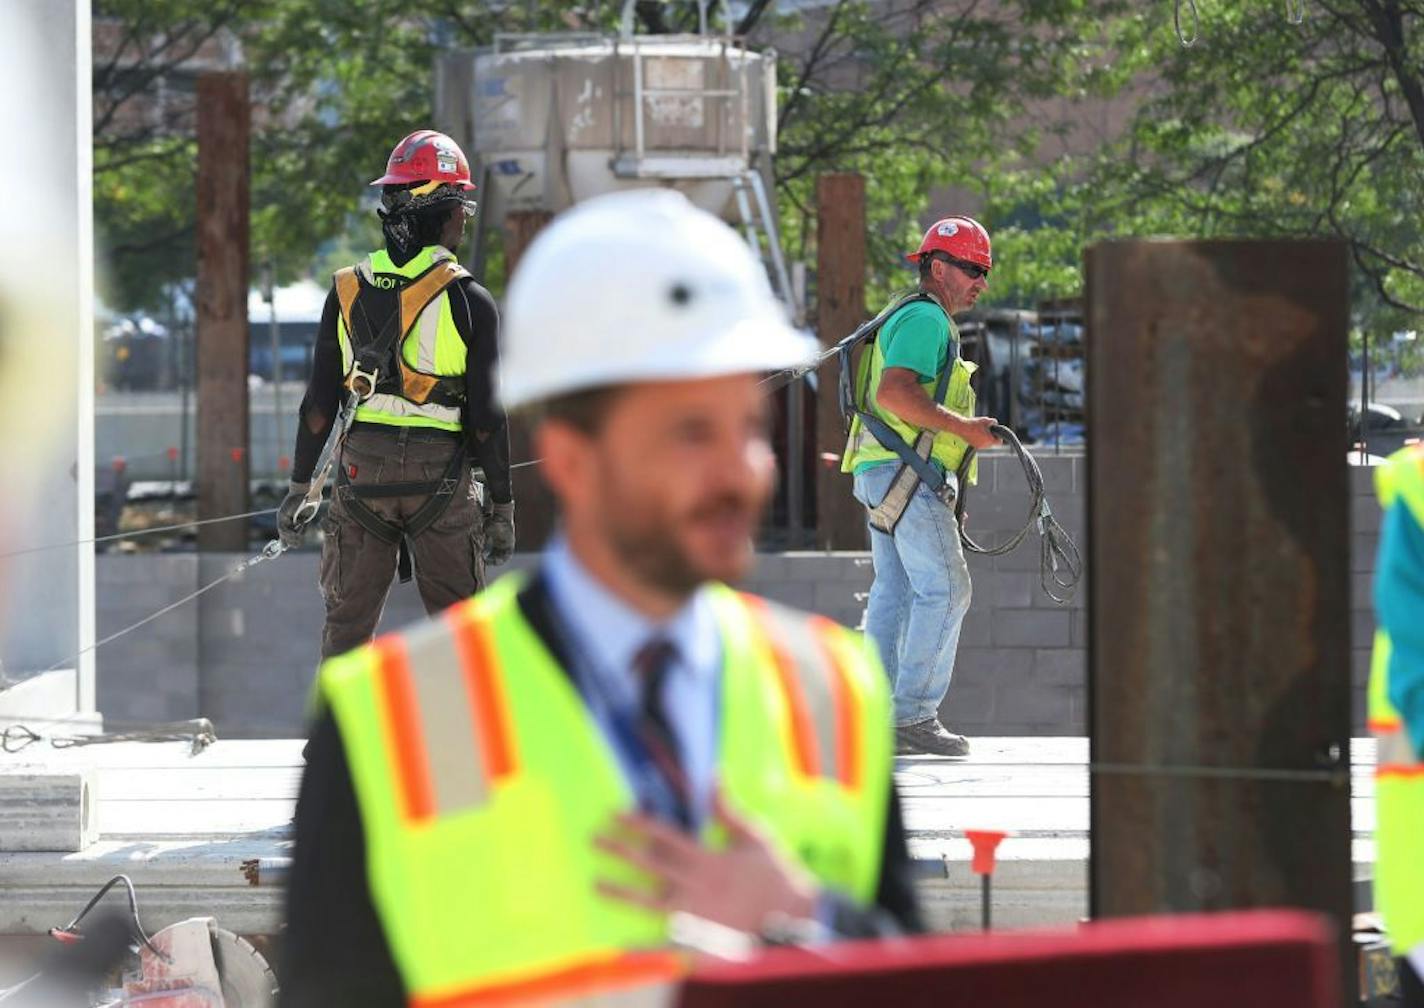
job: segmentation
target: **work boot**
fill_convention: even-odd
[[[897,755],[927,754],[948,757],[963,757],[969,754],[969,744],[965,737],[949,732],[935,717],[910,725],[896,727]]]

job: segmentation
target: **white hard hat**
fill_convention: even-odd
[[[790,368],[810,361],[818,348],[815,340],[792,329],[772,292],[764,269],[743,240],[726,224],[672,190],[641,189],[594,197],[562,215],[534,240],[512,277],[506,301],[500,369],[500,399],[507,409],[592,387],[644,381],[689,379]]]

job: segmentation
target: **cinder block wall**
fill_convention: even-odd
[[[98,652],[99,708],[114,722],[171,720],[205,714],[225,736],[293,736],[302,732],[307,695],[316,664],[322,609],[317,587],[317,555],[306,551],[263,564]],[[970,557],[975,591],[943,717],[956,729],[971,735],[1077,735],[1085,732],[1086,582],[1068,607],[1056,606],[1039,587],[1038,536],[1034,532],[1015,552],[1001,558]],[[99,635],[111,634],[228,571],[239,557],[105,554],[98,561]],[[860,626],[872,575],[869,553],[764,553],[746,587],[791,605],[819,612],[851,626]],[[1373,626],[1370,589],[1380,520],[1367,469],[1352,469],[1352,631],[1356,734],[1363,733],[1364,692]],[[1027,488],[1015,457],[985,457],[979,484],[968,496],[970,534],[986,545],[998,542],[1023,523],[1028,509]],[[1082,455],[1043,453],[1039,459],[1055,514],[1086,553],[1083,510],[1086,471]],[[420,618],[421,610],[413,585],[393,587],[382,626],[391,629]],[[527,566],[535,558],[519,555],[514,565]]]

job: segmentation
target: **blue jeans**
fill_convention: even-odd
[[[892,536],[870,529],[874,577],[867,608],[865,630],[876,647],[893,688],[895,725],[904,726],[935,718],[949,687],[963,621],[971,601],[971,581],[954,514],[921,483],[916,489]],[[875,466],[854,477],[854,497],[869,508],[881,503],[898,469],[898,462]]]

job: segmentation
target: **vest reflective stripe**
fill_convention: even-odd
[[[476,607],[465,605],[447,610],[440,621],[418,626],[405,635],[379,638],[376,642],[388,742],[399,776],[405,821],[414,823],[484,805],[491,788],[516,767],[502,679],[497,664],[491,660],[488,620]]]
[[[1424,763],[1420,763],[1415,755],[1412,745],[1406,733],[1401,728],[1394,731],[1376,735],[1377,752],[1376,777],[1411,777],[1424,776]]]
[[[673,1004],[677,990],[676,980],[686,972],[687,966],[683,957],[674,953],[653,952],[630,954],[579,964],[557,972],[525,980],[486,985],[461,991],[411,997],[410,1008],[474,1008],[478,1006],[524,1004],[579,1006],[585,1008],[660,1008]]]
[[[805,776],[832,776],[851,788],[860,786],[858,743],[854,726],[859,715],[852,690],[838,657],[829,652],[824,625],[754,596],[740,596],[761,622],[787,703],[790,735],[793,739],[798,768]]]
[[[830,677],[836,711],[836,750],[839,756],[838,777],[851,790],[860,790],[865,782],[865,754],[859,727],[865,717],[864,700],[850,671],[854,657],[845,651],[851,645],[839,627],[828,619],[817,616],[809,620],[819,642],[827,651],[835,674]]]
[[[635,797],[598,723],[519,607],[520,577],[510,576],[419,628],[327,661],[319,677],[320,695],[332,710],[345,749],[365,835],[372,900],[413,1005],[474,1005],[531,996],[571,1000],[607,983],[651,986],[637,969],[649,953],[666,954],[667,917],[608,900],[597,883],[646,884],[639,872],[598,849],[594,841],[617,813],[634,809]],[[873,900],[879,877],[893,755],[888,682],[862,639],[842,628],[772,607],[770,618],[788,655],[803,650],[810,668],[775,669],[767,624],[747,601],[723,586],[708,589],[723,645],[717,773],[730,805],[755,819],[778,846],[828,887],[865,903]],[[803,721],[793,739],[786,682],[800,692],[806,715],[829,709],[831,730]],[[727,839],[711,824],[702,839],[714,848]],[[809,776],[799,753],[812,752],[821,773]],[[618,986],[616,998],[598,1003],[625,1004],[630,991]]]
[[[458,668],[472,699],[471,713],[478,730],[482,765],[489,780],[494,784],[518,771],[518,762],[508,698],[502,671],[494,650],[489,613],[477,601],[453,607],[446,612],[444,619],[452,629],[459,654]]]
[[[394,394],[380,393],[370,397],[358,408],[357,419],[367,422],[385,423],[397,426],[407,425],[416,426],[422,425],[421,421],[432,421],[424,426],[433,426],[458,431],[461,426],[461,412],[458,407],[442,406],[430,404],[419,405]]]
[[[436,371],[437,341],[441,311],[423,311],[418,318],[414,332],[415,340],[415,360],[411,363],[421,373],[432,374]],[[409,357],[411,347],[408,340],[402,351]]]

